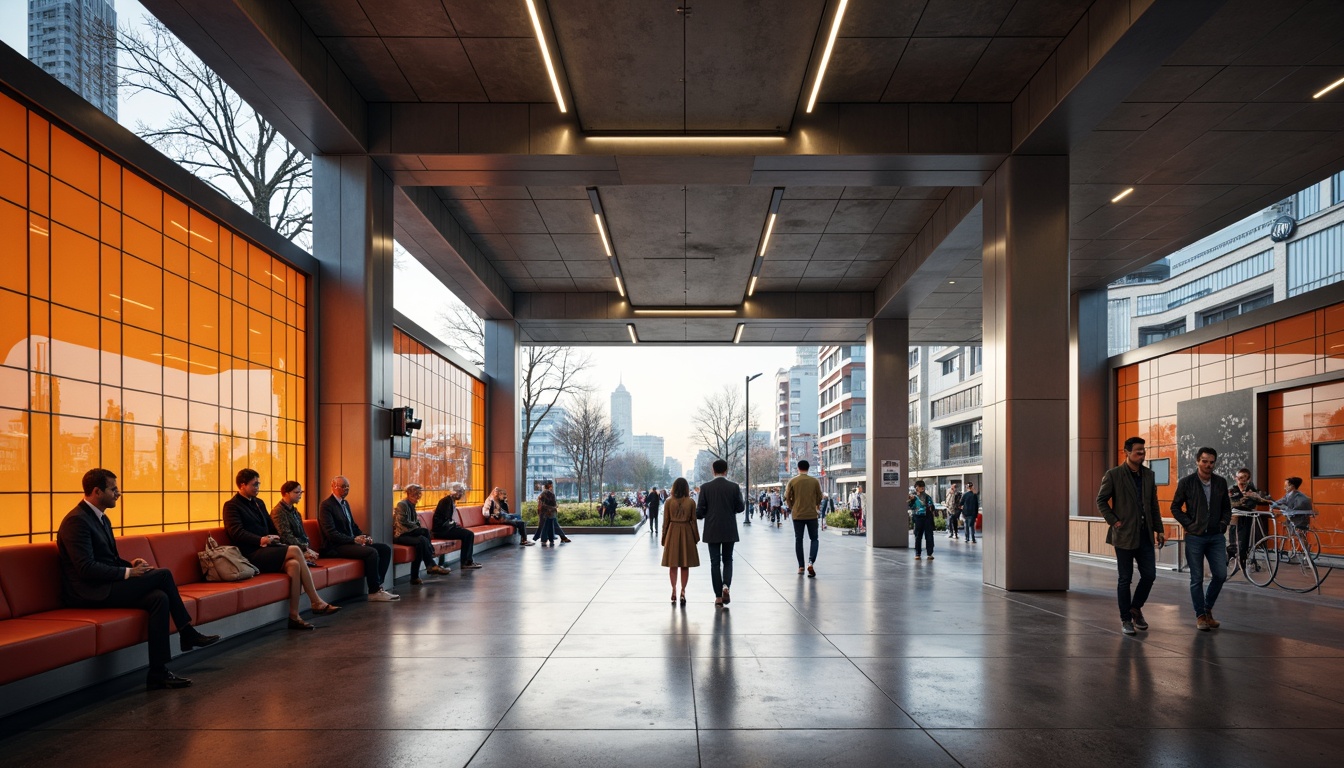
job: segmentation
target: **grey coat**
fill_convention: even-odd
[[[745,509],[740,486],[722,477],[717,477],[701,486],[697,504],[697,517],[704,521],[701,539],[707,543],[737,542],[739,538],[736,515]]]
[[[1134,484],[1127,464],[1122,464],[1107,471],[1103,476],[1097,499],[1098,512],[1109,523],[1106,542],[1120,549],[1135,549],[1152,545],[1151,534],[1163,531],[1155,486],[1155,476],[1152,470],[1146,467],[1141,468],[1142,482],[1142,513],[1147,519],[1147,541],[1140,524],[1141,519],[1137,510]],[[1117,521],[1121,522],[1120,528],[1114,527]]]

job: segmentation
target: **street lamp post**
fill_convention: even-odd
[[[746,376],[744,385],[745,393],[744,450],[744,467],[746,476],[745,481],[746,492],[744,502],[748,504],[752,503],[750,471],[750,391],[749,384],[756,378],[760,377],[763,373],[758,373],[754,375]]]

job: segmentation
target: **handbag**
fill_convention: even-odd
[[[205,550],[197,554],[205,581],[216,582],[234,582],[249,579],[259,574],[259,569],[241,554],[240,550],[233,545],[219,546],[212,537],[208,537]]]

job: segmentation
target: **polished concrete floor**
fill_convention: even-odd
[[[197,681],[190,690],[144,693],[132,681],[0,742],[0,764],[17,766],[68,765],[77,754],[104,766],[186,765],[457,766],[787,766],[1000,765],[1338,766],[1344,749],[1344,608],[1329,595],[1298,600],[1242,585],[1226,590],[1216,612],[1224,627],[1210,634],[1195,631],[1183,575],[1162,572],[1147,611],[1152,630],[1125,638],[1115,618],[1113,566],[1076,560],[1070,593],[1009,594],[981,586],[978,548],[938,536],[935,561],[914,562],[912,550],[873,551],[860,538],[824,535],[816,580],[795,575],[790,528],[744,527],[730,608],[715,609],[706,565],[692,571],[688,606],[672,606],[659,548],[650,537],[585,536],[555,548],[501,548],[483,555],[484,569],[400,588],[400,604],[355,603],[310,634],[273,629],[174,667]]]

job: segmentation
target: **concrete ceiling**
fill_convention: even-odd
[[[955,342],[979,339],[978,187],[1009,153],[1070,154],[1071,275],[1076,290],[1096,288],[1344,167],[1344,94],[1313,102],[1311,94],[1344,72],[1344,2],[1316,0],[850,0],[815,112],[803,111],[838,0],[760,0],[750,3],[632,3],[621,0],[537,0],[568,112],[558,112],[523,0],[144,0],[145,4],[304,151],[371,155],[398,185],[397,232],[421,260],[490,316],[516,317],[532,341],[622,343],[632,322],[643,340],[724,343],[744,321],[744,342],[854,342],[871,316],[906,316],[917,341]],[[596,188],[633,306],[723,306],[737,309],[734,318],[649,319],[619,300],[587,196]],[[754,300],[742,303],[774,187],[785,189]],[[729,136],[693,144],[675,141],[680,133]],[[612,132],[660,134],[652,141],[612,138]],[[1109,200],[1129,185],[1136,191],[1118,205]]]

